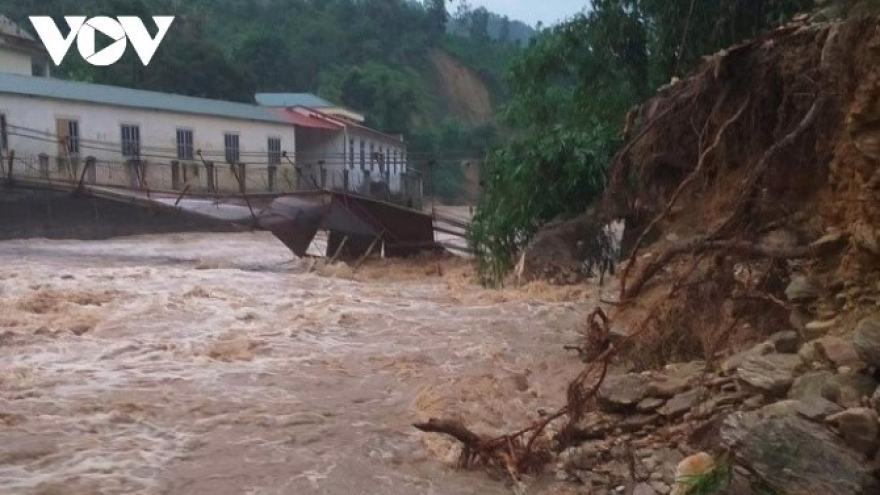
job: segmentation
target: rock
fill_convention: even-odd
[[[866,368],[866,364],[860,357],[854,345],[850,342],[838,337],[828,336],[817,340],[816,343],[817,349],[822,356],[832,364],[835,368],[846,367],[856,371],[860,371]]]
[[[625,375],[613,375],[606,378],[599,390],[597,394],[597,402],[602,410],[613,412],[630,410],[635,408],[647,395],[648,380],[645,376],[637,374],[629,374]]]
[[[853,337],[853,345],[861,357],[871,366],[880,367],[880,316],[873,316],[861,320],[856,327]]]
[[[804,366],[799,356],[793,355],[788,355],[772,354],[774,355],[748,357],[738,368],[737,373],[741,382],[772,397],[782,397],[788,392],[795,378],[795,373]]]
[[[559,459],[561,468],[567,471],[588,470],[592,470],[599,464],[607,460],[607,450],[604,443],[598,441],[596,442],[588,442],[576,447],[571,448],[566,450],[561,454]]]
[[[823,388],[822,396],[846,408],[862,407],[863,403],[863,399],[871,397],[877,387],[877,383],[871,376],[859,374],[838,374],[830,378]]]
[[[708,473],[715,467],[714,459],[708,453],[702,452],[686,458],[679,463],[676,469],[675,478],[676,482],[672,489],[672,495],[686,495],[690,488],[692,478]]]
[[[615,424],[615,426],[625,433],[635,433],[652,424],[656,423],[659,418],[657,415],[633,414],[628,414],[620,421]]]
[[[662,415],[668,418],[676,418],[681,416],[696,407],[706,394],[707,390],[700,388],[679,394],[668,401],[658,412]]]
[[[807,370],[818,371],[822,370],[826,371],[831,369],[828,361],[824,357],[818,346],[818,345],[816,340],[805,343],[798,352],[799,355],[805,365]]]
[[[669,399],[682,392],[688,388],[690,380],[685,378],[677,377],[662,377],[664,378],[652,382],[648,385],[647,392],[648,396],[656,398]]]
[[[767,417],[782,417],[792,415],[797,413],[797,409],[800,403],[798,400],[785,400],[769,404],[760,409],[760,413]]]
[[[840,406],[822,397],[810,397],[797,401],[796,411],[803,416],[814,421],[824,421],[830,416],[843,410]]]
[[[765,397],[761,394],[757,394],[750,397],[743,402],[743,407],[747,410],[754,410],[759,408],[763,406],[766,401]]]
[[[854,408],[833,415],[827,418],[827,422],[838,427],[841,435],[850,447],[872,459],[878,448],[878,435],[880,435],[880,425],[878,425],[878,415],[875,410],[868,408]]]
[[[872,253],[876,255],[880,255],[880,228],[871,225],[864,222],[861,222],[852,227],[853,233],[853,240],[856,246]]]
[[[655,481],[650,483],[651,487],[653,488],[658,495],[669,495],[671,492],[671,488],[663,482]]]
[[[877,389],[870,399],[870,403],[873,408],[879,413],[880,413],[880,387],[877,388]]]
[[[720,366],[723,373],[728,374],[737,370],[742,364],[747,359],[754,356],[763,356],[773,353],[775,349],[773,344],[766,342],[764,342],[752,348],[734,355],[729,358]]]
[[[769,489],[769,493],[840,495],[873,495],[880,488],[871,468],[858,453],[849,448],[843,441],[824,427],[794,414],[775,417],[764,417],[759,412],[741,413],[733,413],[723,422],[720,434],[722,444],[734,454],[738,463],[756,475]]]
[[[811,301],[817,299],[821,294],[818,288],[804,275],[795,275],[792,278],[790,283],[785,292],[787,299],[791,302],[798,303]]]
[[[823,336],[824,336],[832,330],[838,325],[838,320],[836,319],[824,320],[815,320],[809,321],[804,325],[803,330],[805,338],[809,340],[814,340]]]
[[[657,495],[657,493],[653,487],[649,484],[645,483],[641,483],[636,485],[632,493],[634,495]]]
[[[835,376],[832,372],[826,371],[817,372],[806,374],[797,378],[788,393],[788,399],[805,400],[812,397],[824,397],[823,393],[828,382]]]
[[[771,336],[767,341],[775,347],[776,352],[784,354],[793,354],[798,352],[800,343],[800,337],[796,331],[785,331],[783,332],[779,332]]]
[[[653,412],[665,404],[665,400],[656,398],[652,398],[648,398],[643,400],[637,405],[637,411],[643,413],[648,413]]]

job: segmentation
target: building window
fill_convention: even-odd
[[[355,160],[354,156],[355,152],[354,140],[350,139],[349,140],[349,153],[348,160],[349,164],[349,169],[354,169],[355,164]]]
[[[281,146],[281,139],[276,137],[268,138],[268,162],[270,166],[278,166],[281,162],[282,155]]]
[[[177,157],[182,160],[194,160],[194,138],[192,130],[182,129],[177,129]]]
[[[56,123],[57,135],[59,146],[59,153],[61,156],[70,155],[78,155],[80,151],[80,135],[78,121],[70,119],[58,119]]]
[[[121,125],[122,156],[129,158],[138,158],[140,155],[140,137],[139,126],[135,125]]]
[[[365,146],[365,142],[362,140],[360,140],[360,166],[362,171],[366,171],[366,167]]]
[[[80,134],[78,122],[77,120],[70,120],[67,122],[68,130],[68,141],[67,139],[68,152],[72,155],[78,155],[80,152]]]
[[[375,163],[376,159],[375,152],[375,143],[370,142],[370,148],[369,146],[370,155],[369,153],[370,159],[370,168],[371,172],[376,170],[375,169]]]
[[[235,134],[227,133],[224,138],[226,162],[230,164],[236,164],[240,162],[240,146],[239,135]]]
[[[392,161],[393,165],[393,173],[396,175],[398,172],[398,150],[394,150],[393,153],[393,157]]]

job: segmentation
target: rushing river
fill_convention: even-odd
[[[262,495],[314,494],[509,494],[507,487],[481,473],[462,473],[449,468],[456,446],[444,438],[419,434],[410,423],[434,416],[461,417],[480,432],[494,434],[535,419],[538,408],[559,405],[566,379],[576,373],[578,361],[561,347],[576,340],[578,327],[589,308],[587,293],[560,293],[541,287],[497,293],[473,285],[467,264],[459,261],[375,262],[355,272],[343,265],[311,271],[309,262],[297,260],[276,239],[264,234],[189,234],[130,238],[101,242],[29,240],[0,243],[0,494],[47,495],[146,494]]]

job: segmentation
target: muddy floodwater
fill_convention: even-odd
[[[462,473],[449,468],[457,447],[446,439],[416,432],[410,423],[434,416],[460,417],[480,432],[493,434],[536,418],[538,409],[559,406],[566,379],[576,373],[579,363],[561,347],[577,338],[578,326],[591,307],[589,294],[538,287],[492,292],[474,285],[467,262],[455,261],[374,262],[357,271],[342,265],[311,270],[270,235],[245,233],[150,236],[98,242],[30,240],[0,243],[0,494],[47,495],[148,494],[261,495],[280,494],[502,494],[510,490],[482,473]]]

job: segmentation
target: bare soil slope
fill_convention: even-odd
[[[480,125],[489,122],[492,118],[492,108],[490,94],[482,79],[458,60],[445,52],[436,49],[431,51],[429,56],[438,77],[437,87],[442,92],[445,104],[450,113],[473,125]]]

